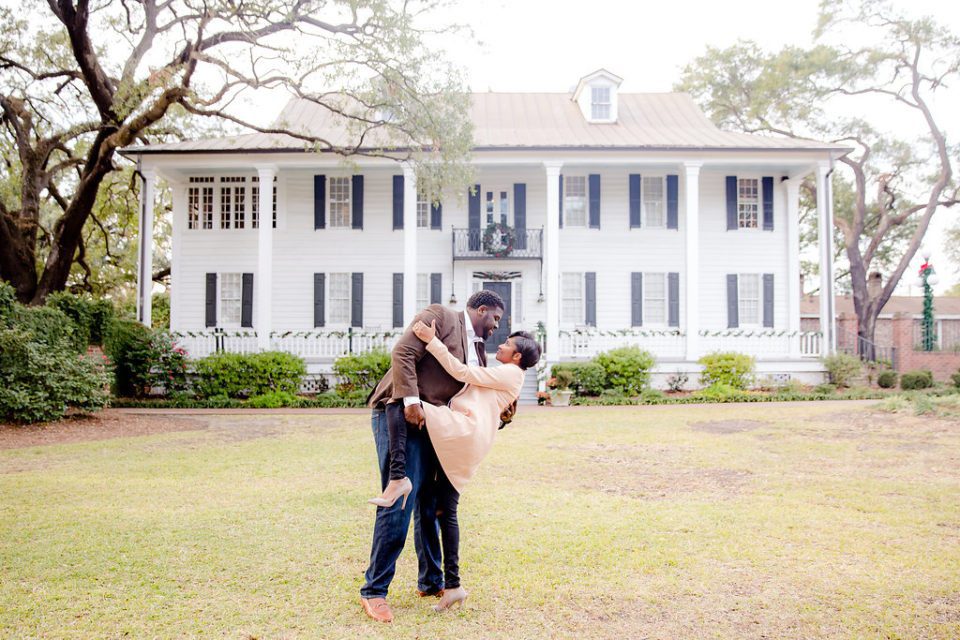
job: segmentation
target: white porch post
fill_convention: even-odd
[[[784,182],[785,192],[787,223],[787,296],[788,324],[787,328],[790,335],[789,344],[789,358],[798,360],[801,356],[799,331],[801,327],[800,318],[800,300],[803,294],[800,288],[800,250],[799,227],[799,201],[800,179],[794,178]]]
[[[418,271],[417,258],[417,191],[416,174],[412,167],[405,164],[403,168],[404,182],[403,221],[404,226],[403,235],[404,240],[403,299],[403,306],[404,326],[410,325],[417,312],[417,275]]]
[[[702,163],[685,163],[685,219],[686,231],[685,235],[686,265],[685,283],[686,289],[685,329],[686,337],[686,361],[696,362],[700,358],[699,320],[699,174]]]
[[[559,335],[560,307],[559,223],[560,211],[560,196],[559,191],[561,163],[545,163],[546,185],[545,255],[546,319],[546,356],[549,373],[549,366],[560,361]]]
[[[257,165],[259,185],[259,206],[258,253],[257,270],[255,278],[255,292],[257,315],[256,327],[258,350],[263,351],[270,350],[270,333],[272,329],[272,255],[272,221],[274,178],[276,174],[276,167],[271,165]]]
[[[153,239],[153,216],[157,173],[152,168],[141,171],[142,179],[140,197],[139,241],[137,291],[137,320],[149,328],[152,323],[152,277],[153,263],[152,259]]]
[[[821,277],[820,298],[820,319],[823,342],[822,353],[827,356],[836,352],[835,314],[834,309],[835,301],[833,275],[833,232],[831,198],[829,184],[830,165],[823,161],[817,167],[817,179],[818,242],[820,251],[820,273]]]

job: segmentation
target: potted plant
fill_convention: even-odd
[[[563,369],[555,372],[553,377],[548,380],[547,385],[550,395],[550,402],[552,406],[569,406],[569,402],[573,392],[570,387],[573,381],[573,372]]]

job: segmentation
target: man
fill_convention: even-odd
[[[399,500],[388,508],[378,507],[375,523],[370,560],[361,592],[361,603],[366,614],[377,621],[392,622],[393,615],[386,601],[387,592],[395,571],[395,565],[404,545],[411,515],[415,514],[415,545],[419,563],[418,591],[421,596],[439,595],[444,587],[440,563],[440,546],[435,506],[421,499],[423,483],[434,478],[437,460],[424,425],[424,414],[420,401],[444,406],[464,385],[450,377],[432,356],[427,357],[425,346],[408,327],[394,348],[391,357],[391,367],[368,398],[383,488],[389,481],[389,446],[386,411],[401,412],[407,423],[406,472],[413,486],[405,509]],[[441,305],[430,305],[414,318],[427,323],[436,322],[437,336],[456,358],[469,365],[487,365],[483,343],[497,328],[504,312],[504,302],[496,292],[482,290],[470,296],[464,312],[456,312]]]

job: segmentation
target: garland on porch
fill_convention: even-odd
[[[323,331],[311,331],[307,330],[299,331],[291,331],[281,332],[271,331],[270,337],[283,339],[286,338],[305,338],[309,339],[336,338],[340,339],[349,337],[360,338],[378,338],[387,339],[401,335],[403,331],[392,331],[378,332],[337,330]]]
[[[567,336],[608,337],[684,337],[685,333],[677,329],[662,330],[652,329],[631,329],[609,330],[604,331],[593,329],[580,329],[566,330],[560,329],[559,336],[563,337]]]
[[[513,251],[515,239],[514,230],[504,224],[495,222],[488,225],[484,231],[483,240],[483,249],[487,254],[497,258],[502,258],[507,256]]]
[[[189,331],[171,331],[171,336],[182,338],[206,338],[215,337],[238,338],[253,338],[257,337],[256,331],[230,331],[209,329],[211,330]]]
[[[714,331],[702,330],[699,331],[699,335],[703,337],[793,337],[805,335],[819,335],[819,332],[794,331],[782,330],[780,331],[770,330],[727,329]]]

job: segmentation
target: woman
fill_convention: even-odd
[[[496,358],[504,366],[494,367],[469,367],[450,354],[446,346],[437,338],[434,323],[429,326],[419,321],[412,328],[413,333],[426,344],[427,349],[453,378],[467,384],[445,407],[423,403],[426,427],[441,466],[435,488],[444,559],[445,587],[440,603],[434,607],[438,612],[465,600],[467,593],[460,585],[458,561],[459,539],[457,511],[460,494],[491,448],[501,412],[517,399],[524,382],[525,371],[540,360],[540,347],[528,332],[516,332],[498,347]],[[391,480],[381,497],[369,501],[380,506],[391,506],[401,495],[405,499],[410,490],[410,479]],[[405,425],[388,424],[391,452],[405,446]]]

